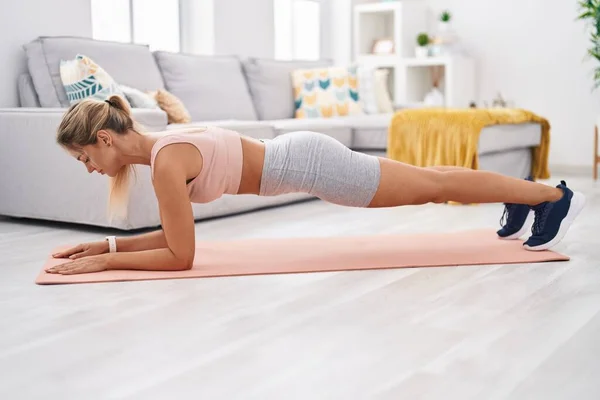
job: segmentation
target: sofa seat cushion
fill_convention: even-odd
[[[249,121],[247,120],[258,120],[248,86],[243,73],[241,61],[237,57],[231,56],[205,56],[159,51],[154,54],[164,79],[166,89],[182,101],[191,115],[192,121],[204,121],[234,119]]]
[[[77,54],[84,54],[92,59],[97,63],[119,84],[123,84],[142,91],[155,90],[163,88],[163,81],[159,70],[148,46],[95,40],[86,38],[68,37],[40,37],[24,46],[29,72],[42,107],[69,107],[69,102],[60,75],[60,61],[74,59]]]
[[[339,118],[319,118],[297,119],[288,119],[269,121],[270,125],[274,128],[277,136],[290,132],[297,131],[313,131],[325,134],[331,136],[350,148],[352,144],[352,129],[346,122],[344,117]]]
[[[244,70],[259,120],[271,120],[288,119],[294,117],[295,109],[294,97],[292,85],[292,72],[297,69],[305,68],[326,67],[332,64],[331,60],[311,61],[285,61],[255,58],[249,58],[244,63]]]
[[[481,130],[478,146],[478,154],[485,154],[530,147],[534,147],[539,145],[541,141],[541,125],[537,123],[525,123],[521,124],[506,124],[487,126]]]
[[[275,131],[268,123],[260,121],[221,120],[217,120],[215,121],[208,121],[186,124],[169,124],[167,130],[198,128],[209,126],[213,126],[236,131],[246,136],[258,139],[272,139],[276,136]]]

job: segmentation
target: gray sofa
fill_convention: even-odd
[[[194,124],[222,126],[256,138],[273,138],[283,133],[298,130],[315,130],[331,136],[354,150],[385,156],[387,141],[387,130],[392,114],[382,114],[322,119],[294,119],[294,106],[290,76],[292,70],[299,67],[330,65],[329,61],[309,62],[290,62],[260,59],[241,59],[235,56],[203,56],[150,51],[147,46],[108,42],[76,37],[41,37],[23,46],[28,72],[19,78],[18,84],[21,108],[0,109],[0,134],[2,138],[0,149],[0,215],[69,222],[127,230],[160,226],[157,204],[150,181],[148,168],[138,167],[138,179],[132,184],[128,218],[120,220],[108,220],[107,211],[108,179],[96,174],[88,175],[87,171],[54,143],[55,132],[65,110],[69,105],[60,79],[59,62],[81,53],[89,56],[105,69],[118,83],[142,90],[166,89],[182,100],[192,117]],[[540,143],[540,127],[534,123],[510,127],[488,127],[482,133],[479,146],[480,167],[521,178],[528,174],[531,161],[530,148]],[[303,193],[267,198],[249,195],[225,196],[211,204],[193,204],[196,219],[226,215],[311,198]],[[166,114],[161,110],[133,109],[134,116],[149,132],[170,131],[183,125],[168,124]]]

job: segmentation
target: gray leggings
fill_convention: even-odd
[[[308,193],[328,202],[344,206],[365,207],[369,205],[378,188],[380,179],[380,165],[377,157],[353,151],[332,137],[320,133],[308,131],[298,131],[284,134],[270,140],[264,140],[266,148],[260,191],[260,196],[271,196],[296,192]]]

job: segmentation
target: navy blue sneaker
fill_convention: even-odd
[[[529,205],[505,203],[504,211],[500,221],[501,229],[497,231],[497,235],[501,239],[507,240],[518,239],[531,229],[534,218],[534,213]],[[525,180],[533,181],[532,177],[529,177]]]
[[[497,231],[497,234],[500,239],[507,240],[511,240],[519,238],[529,231],[534,220],[534,212],[528,205],[518,204],[505,204],[505,208],[500,221],[502,228]]]
[[[585,204],[585,198],[582,193],[572,191],[567,187],[565,182],[562,181],[557,187],[563,190],[563,197],[559,200],[555,202],[545,202],[532,207],[535,213],[535,218],[532,230],[532,235],[524,244],[525,249],[537,251],[545,250],[555,245],[560,242],[577,216],[583,208]]]

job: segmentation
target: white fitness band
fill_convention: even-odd
[[[110,253],[114,253],[117,252],[116,237],[114,236],[107,236],[106,239],[108,241],[109,245],[109,251]]]

